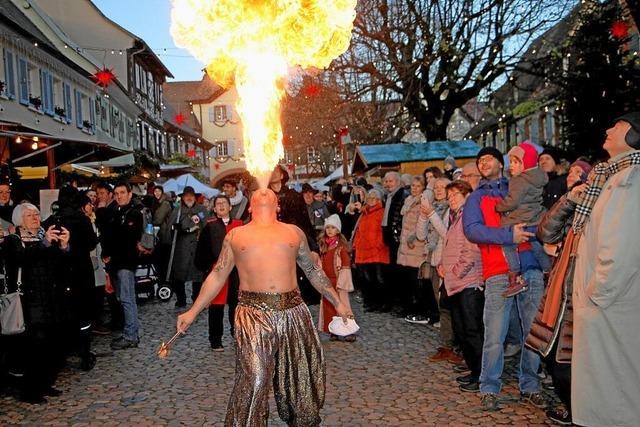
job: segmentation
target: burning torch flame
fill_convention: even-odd
[[[332,60],[344,52],[349,46],[355,13],[356,0],[173,0],[171,32],[176,44],[187,49],[197,58],[207,65],[207,71],[211,78],[225,88],[235,84],[239,97],[237,108],[242,120],[246,162],[250,172],[257,176],[268,175],[283,156],[282,135],[280,120],[280,102],[283,96],[288,67],[328,67]]]

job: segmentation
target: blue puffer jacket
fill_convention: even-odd
[[[512,226],[501,226],[500,214],[494,208],[508,193],[508,182],[506,178],[502,177],[493,181],[482,180],[478,188],[468,197],[463,214],[463,220],[464,234],[469,241],[478,244],[482,254],[483,276],[485,280],[496,275],[505,274],[509,271],[508,264],[504,256],[502,245],[513,244],[513,235]],[[531,251],[520,252],[521,271],[526,271],[532,269],[541,269]],[[535,227],[528,227],[527,230],[535,233]]]

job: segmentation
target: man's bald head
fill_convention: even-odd
[[[465,181],[470,184],[473,190],[477,188],[481,179],[482,178],[476,163],[474,162],[467,162],[462,168],[462,173],[460,177],[461,180]]]

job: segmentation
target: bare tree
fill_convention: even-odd
[[[448,123],[455,110],[503,79],[505,73],[514,67],[530,41],[561,19],[577,0],[369,0],[359,2],[350,49],[333,63],[331,71],[347,99],[386,105],[392,104],[399,105],[393,118],[402,123],[402,117],[414,119],[428,139],[445,139]]]

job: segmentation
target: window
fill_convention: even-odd
[[[216,156],[221,157],[228,156],[229,152],[228,141],[224,140],[226,141],[218,141],[216,144]]]
[[[69,84],[63,83],[64,106],[65,112],[65,116],[67,124],[70,124],[72,121],[72,102],[73,104],[71,93],[71,88]]]
[[[139,122],[137,126],[138,130],[138,149],[144,149],[144,130],[143,126],[141,122]]]
[[[118,132],[119,125],[120,119],[120,114],[119,110],[115,107],[111,106],[111,125],[110,132],[111,136],[115,138]]]
[[[27,80],[29,96],[29,104],[35,106],[39,103],[42,107],[42,101],[41,85],[37,83],[40,82],[40,70],[34,65],[30,63],[27,63]]]
[[[122,142],[123,144],[125,141],[125,118],[123,117],[120,118],[118,129],[118,141]]]
[[[2,89],[0,93],[11,99],[15,98],[16,91],[15,82],[15,71],[14,54],[10,51],[4,48],[3,54],[2,69],[2,73],[0,75],[4,84]]]
[[[134,126],[133,120],[131,119],[127,119],[127,146],[131,147],[134,143],[136,139],[136,129]]]
[[[64,94],[64,86],[63,81],[58,78],[54,76],[52,85],[53,87],[53,106],[55,115],[61,117],[66,117],[66,114],[64,102],[65,101]]]
[[[162,157],[163,156],[163,152],[162,141],[163,143],[162,137],[160,133],[158,133],[156,134],[155,143],[155,151],[158,156]]]
[[[98,111],[98,115],[100,116],[101,127],[103,131],[108,132],[110,128],[110,124],[109,105],[105,98],[100,98],[100,107]]]
[[[309,146],[311,147],[307,147],[307,163],[315,163],[317,159],[316,158],[316,152],[315,147]]]

